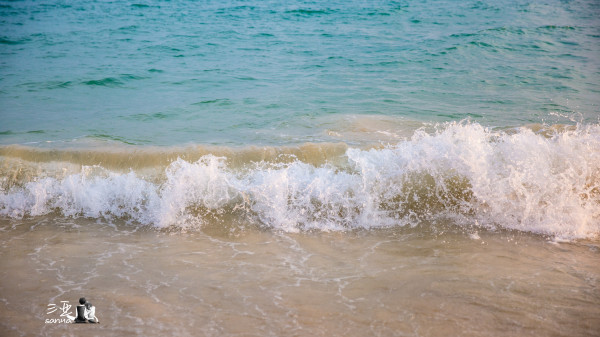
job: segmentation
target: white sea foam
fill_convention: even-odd
[[[564,239],[597,238],[600,233],[600,125],[587,125],[558,132],[549,136],[524,127],[510,132],[494,131],[474,123],[452,123],[440,127],[434,134],[418,130],[409,140],[379,149],[364,150],[353,148],[347,150],[344,163],[315,166],[299,160],[282,162],[249,162],[243,167],[229,167],[226,158],[207,154],[194,163],[179,158],[167,167],[162,179],[148,179],[133,171],[124,173],[107,170],[99,166],[84,166],[77,172],[60,176],[41,174],[19,184],[6,184],[0,194],[0,215],[12,217],[37,216],[56,211],[68,216],[122,218],[142,224],[161,227],[172,226],[194,226],[233,218],[287,231],[310,229],[337,230],[418,224],[425,220],[431,223],[444,219],[461,226],[497,227],[538,233]]]

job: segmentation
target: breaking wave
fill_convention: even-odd
[[[307,144],[296,147],[269,148],[259,147],[241,149],[194,147],[182,149],[152,149],[135,147],[111,151],[87,150],[47,150],[9,146],[0,149],[1,180],[0,199],[0,216],[13,218],[33,217],[57,212],[65,216],[119,219],[142,225],[161,227],[191,227],[217,223],[252,224],[285,231],[366,229],[395,226],[415,226],[424,222],[511,229],[541,234],[563,239],[596,239],[600,233],[600,125],[583,125],[545,129],[527,127],[505,130],[494,130],[475,123],[464,122],[438,125],[435,131],[418,130],[409,138],[391,145],[367,148],[355,148],[342,144]]]

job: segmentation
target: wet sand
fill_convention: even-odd
[[[347,232],[317,232],[287,233],[264,229],[217,226],[194,230],[159,230],[120,223],[116,225],[94,220],[70,219],[50,215],[27,220],[0,220],[0,336],[78,336],[84,334],[108,336],[138,335],[153,336],[504,336],[596,336],[600,330],[600,244],[596,241],[554,243],[541,236],[517,232],[465,231],[449,227],[445,230],[420,227]],[[59,319],[60,310],[48,314],[48,304],[68,301],[74,307],[82,295],[95,305],[100,324],[45,323],[47,319]]]

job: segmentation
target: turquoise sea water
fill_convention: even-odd
[[[600,313],[600,1],[530,0],[282,1],[270,0],[0,1],[0,336],[362,336],[599,336]],[[65,324],[58,303],[75,304],[82,295],[94,304],[100,324]]]
[[[517,229],[563,239],[596,238],[600,230],[600,4],[596,1],[469,1],[156,1],[134,2],[90,1],[29,1],[1,2],[0,101],[1,214],[12,219],[56,213],[71,217],[122,219],[143,225],[185,227],[218,223],[250,224],[292,231],[307,229],[337,230],[442,223],[470,227]]]
[[[213,144],[226,145],[261,144],[279,145],[316,141],[353,141],[333,138],[325,132],[349,115],[389,116],[410,121],[429,122],[457,121],[467,118],[488,127],[511,127],[534,123],[598,123],[600,104],[600,4],[596,1],[545,1],[505,0],[497,1],[231,1],[3,1],[0,7],[0,144],[14,144],[81,139],[108,140],[141,145]]]

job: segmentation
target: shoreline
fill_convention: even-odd
[[[289,233],[248,228],[233,234],[226,230],[206,229],[179,231],[144,229],[125,224],[116,225],[95,220],[55,218],[49,216],[24,221],[0,220],[1,255],[11,257],[2,261],[2,303],[0,311],[5,319],[0,327],[8,337],[22,333],[48,336],[86,331],[112,336],[128,333],[150,336],[173,334],[184,336],[203,334],[208,336],[244,334],[351,335],[401,333],[412,335],[443,336],[449,333],[473,336],[506,334],[592,336],[600,326],[597,260],[600,256],[598,241],[553,243],[538,235],[516,232],[442,230],[430,232],[409,228],[348,232]],[[73,303],[83,295],[95,304],[101,324],[92,329],[60,324],[44,324],[45,318],[56,318],[46,312],[47,304],[65,300]],[[31,314],[40,319],[20,319]],[[33,299],[34,304],[23,302],[23,298]]]

